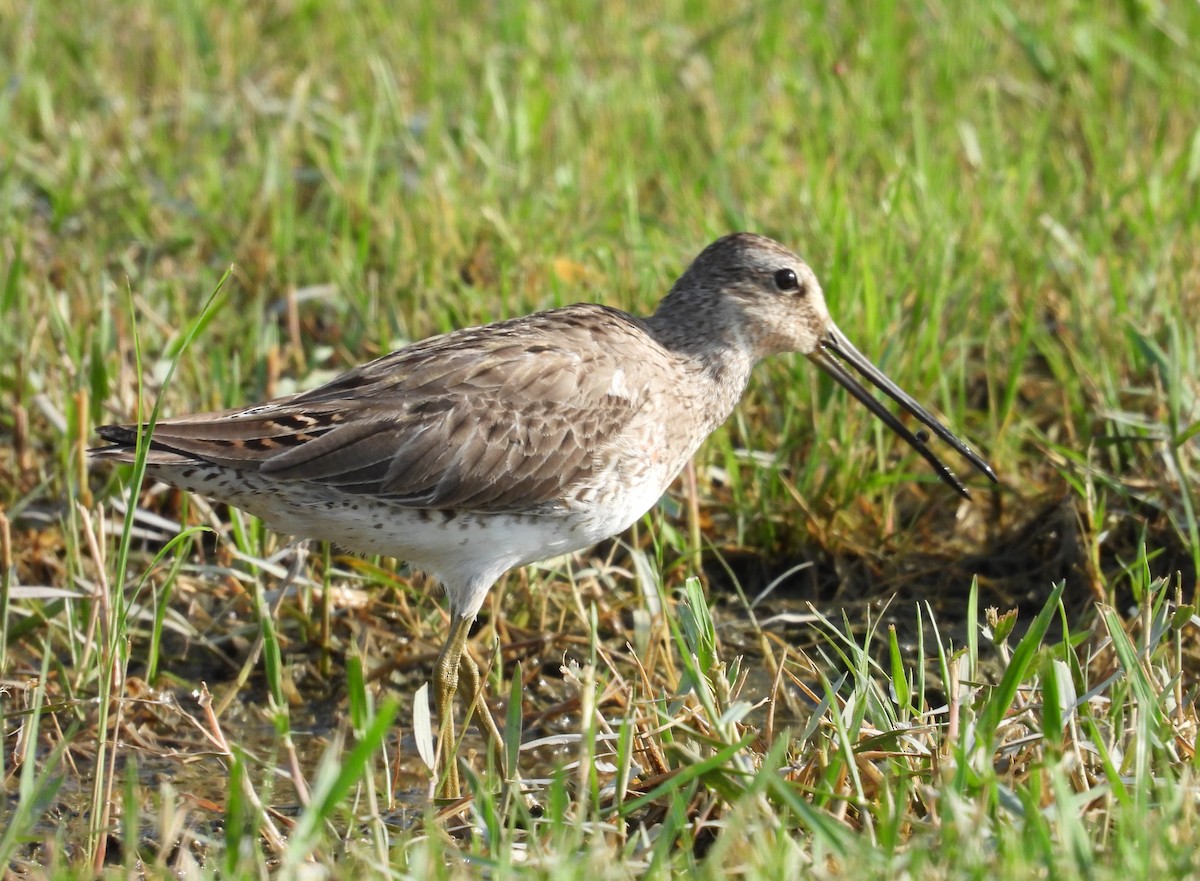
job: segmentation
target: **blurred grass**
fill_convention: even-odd
[[[743,867],[752,877],[811,872],[951,876],[985,865],[1016,873],[1037,865],[1062,877],[1185,876],[1194,864],[1177,842],[1194,836],[1195,621],[1188,616],[1200,563],[1197,505],[1200,359],[1200,8],[1192,3],[756,4],[557,4],[0,2],[0,489],[6,820],[29,818],[34,839],[72,838],[73,848],[43,848],[62,873],[103,857],[177,866],[192,846],[229,875],[255,870],[277,762],[296,784],[278,791],[281,807],[321,774],[327,788],[388,768],[370,791],[373,843],[361,850],[342,837],[363,813],[325,800],[281,864],[294,871],[311,852],[431,878],[467,871],[455,852],[505,875],[524,852],[531,871],[607,877]],[[777,591],[785,617],[805,598],[861,636],[880,599],[895,594],[896,651],[922,650],[908,703],[922,706],[953,679],[957,647],[979,638],[965,601],[974,575],[987,605],[1019,608],[1022,629],[1064,583],[1060,627],[1016,673],[1004,651],[982,679],[1034,687],[1017,716],[1038,726],[1042,680],[1088,693],[1090,664],[1111,664],[1109,603],[1139,637],[1144,682],[1112,683],[1075,710],[1112,703],[1018,770],[1004,749],[957,752],[956,723],[940,716],[929,763],[906,765],[879,790],[854,777],[871,762],[836,763],[837,749],[875,743],[841,701],[895,727],[868,650],[818,660],[819,676],[842,685],[796,713],[837,726],[830,739],[742,743],[717,703],[679,698],[673,690],[704,677],[654,614],[656,595],[697,570],[685,507],[670,497],[628,544],[578,560],[563,591],[559,570],[520,572],[490,599],[475,650],[486,657],[499,636],[492,694],[512,692],[514,670],[526,671],[526,727],[603,734],[596,715],[568,724],[584,695],[621,691],[635,644],[647,685],[611,724],[628,748],[659,725],[666,765],[703,769],[635,815],[642,831],[622,831],[597,807],[602,780],[550,774],[540,819],[495,775],[475,789],[485,839],[391,830],[397,767],[367,748],[320,770],[278,701],[310,701],[340,675],[306,664],[306,647],[396,661],[412,681],[393,683],[405,706],[443,624],[438,605],[400,571],[359,561],[318,562],[299,599],[269,597],[282,614],[269,671],[240,651],[259,638],[257,590],[277,585],[276,539],[237,519],[230,542],[201,542],[179,570],[147,569],[172,529],[139,521],[154,545],[119,584],[101,509],[118,495],[118,478],[87,475],[82,456],[95,426],[150,406],[184,335],[231,264],[222,304],[164,392],[164,413],[229,406],[288,391],[429,333],[585,299],[646,312],[703,244],[730,229],[754,229],[793,245],[817,270],[840,326],[887,372],[987,454],[1004,487],[959,507],[913,455],[799,358],[763,364],[742,408],[697,457],[703,542],[718,548],[750,597],[798,560],[813,562]],[[237,828],[208,836],[204,809],[140,776],[94,765],[98,695],[108,736],[130,717],[153,742],[159,692],[129,685],[148,664],[185,692],[240,668],[246,706],[264,703],[278,740],[236,731],[214,810]],[[714,616],[745,665],[775,679],[783,640],[812,644],[823,630],[784,624],[743,634],[746,610],[714,589]],[[47,826],[61,774],[108,805],[112,820]],[[332,637],[313,602],[369,583],[368,611],[340,609]],[[166,517],[222,525],[204,506],[156,493],[137,498]],[[126,812],[149,798],[158,806],[147,841],[116,828],[124,786]],[[1152,655],[1150,596],[1180,619]],[[1160,700],[1174,734],[1147,728],[1145,701]],[[355,737],[373,730],[374,712],[355,689]],[[916,625],[909,601],[929,599],[934,617]],[[963,725],[997,703],[965,701]],[[793,787],[815,755],[826,771]],[[24,860],[9,826],[2,855]],[[561,680],[564,651],[584,678]],[[106,761],[134,761],[128,738]],[[27,749],[47,763],[35,780]]]

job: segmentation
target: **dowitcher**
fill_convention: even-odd
[[[914,433],[876,398],[848,368],[855,370],[994,482],[995,474],[981,457],[867,360],[832,322],[814,272],[789,249],[761,235],[738,233],[716,240],[697,257],[649,317],[637,317],[607,306],[580,304],[428,338],[349,371],[317,389],[239,409],[164,419],[152,427],[146,473],[157,480],[240,507],[284,534],[329,540],[358,552],[396,557],[436,577],[447,595],[452,622],[434,671],[444,795],[459,795],[452,702],[462,676],[492,738],[499,738],[494,721],[482,698],[478,670],[465,647],[469,628],[492,584],[508,569],[583,548],[623,531],[655,504],[706,437],[732,413],[758,360],[775,353],[803,352],[930,462],[940,478],[965,497],[967,489],[929,447],[925,430]],[[99,459],[133,462],[139,433],[136,425],[108,425],[97,430],[111,445],[92,452]]]

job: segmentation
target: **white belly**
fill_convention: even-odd
[[[497,514],[406,508],[381,499],[301,482],[270,481],[252,473],[218,474],[200,469],[188,480],[176,472],[161,475],[166,482],[239,507],[263,519],[274,530],[299,537],[328,540],[359,553],[392,556],[432,575],[442,583],[455,614],[475,616],[493,582],[511,568],[585,548],[623,531],[657,502],[669,477],[662,473],[645,474],[631,486],[610,483],[603,497],[579,502],[551,512],[530,514]],[[151,477],[158,468],[149,466]]]

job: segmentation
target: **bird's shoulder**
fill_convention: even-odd
[[[463,329],[417,342],[349,371],[330,382],[292,399],[293,406],[321,405],[336,401],[360,407],[397,400],[470,398],[475,403],[485,400],[500,406],[523,404],[531,400],[584,403],[609,394],[614,374],[647,379],[662,372],[671,356],[653,340],[642,320],[616,309],[593,304],[579,304],[483,326]]]

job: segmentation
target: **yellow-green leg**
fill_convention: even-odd
[[[439,728],[438,743],[438,754],[446,770],[444,781],[440,794],[442,798],[457,799],[461,795],[456,752],[457,745],[453,709],[454,698],[458,689],[460,674],[466,680],[468,708],[476,707],[489,737],[503,762],[503,739],[484,699],[480,674],[477,665],[465,649],[472,617],[454,616],[449,633],[435,665],[434,678]]]
[[[486,702],[480,671],[469,651],[463,650],[460,663],[460,675],[465,676],[468,699],[468,707],[474,707],[480,716],[484,728],[495,750],[502,770],[504,766],[504,739]]]

